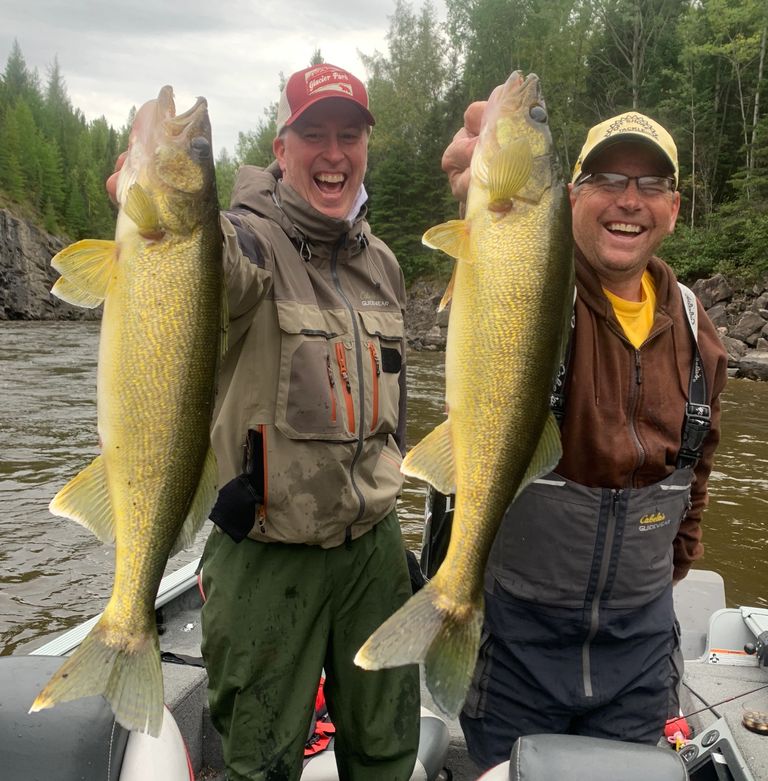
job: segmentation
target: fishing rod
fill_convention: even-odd
[[[722,700],[712,704],[707,704],[706,700],[701,696],[688,684],[683,682],[687,689],[698,699],[706,705],[704,707],[689,713],[684,714],[678,718],[685,719],[698,714],[707,710],[711,710],[716,717],[721,718],[721,716],[714,708],[718,706],[746,696],[768,688],[768,684],[764,684],[758,687]]]

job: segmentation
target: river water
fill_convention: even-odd
[[[101,545],[86,529],[70,521],[50,515],[46,507],[58,489],[97,455],[95,394],[98,322],[0,322],[0,655],[28,649],[47,634],[73,626],[103,609],[111,589],[113,547]],[[768,605],[768,411],[768,384],[732,379],[723,398],[723,436],[710,484],[710,504],[704,519],[706,556],[697,566],[718,571],[725,578],[728,604]],[[413,352],[409,356],[409,443],[416,443],[443,418],[443,353]],[[421,540],[424,496],[423,484],[408,479],[399,512],[408,546],[418,551]],[[193,547],[179,554],[168,564],[171,571],[200,554],[206,536],[202,531]]]

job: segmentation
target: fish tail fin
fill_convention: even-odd
[[[448,716],[455,717],[461,709],[475,668],[483,617],[482,595],[476,603],[468,605],[453,604],[438,590],[433,579],[372,634],[355,656],[355,665],[372,670],[423,662],[426,684],[437,706]]]
[[[109,632],[102,618],[77,649],[54,674],[33,702],[29,712],[36,712],[70,700],[101,694],[107,699],[118,722],[127,729],[146,732],[154,737],[159,736],[163,718],[163,688],[158,639],[156,634],[139,638],[131,637],[130,648],[116,646],[106,642]]]

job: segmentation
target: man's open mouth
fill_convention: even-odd
[[[605,224],[605,229],[615,235],[626,236],[633,236],[642,233],[645,229],[638,225],[618,222],[613,222]]]
[[[343,190],[346,179],[346,175],[342,173],[321,173],[314,176],[314,181],[317,187],[325,194],[338,194]]]

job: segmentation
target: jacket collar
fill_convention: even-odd
[[[583,302],[599,316],[614,320],[613,308],[609,300],[603,291],[603,287],[597,274],[588,262],[579,248],[575,247],[574,252],[578,293]],[[650,260],[647,267],[652,276],[656,292],[657,304],[657,315],[659,310],[670,313],[670,308],[677,309],[678,300],[676,279],[672,270],[664,261],[654,256]]]

